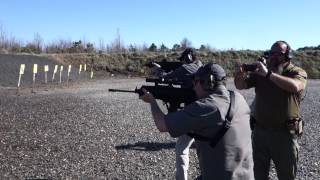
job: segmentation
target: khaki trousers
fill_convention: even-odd
[[[290,134],[288,130],[284,129],[280,129],[276,130],[272,129],[267,129],[256,126],[253,132],[253,149],[254,171],[254,175],[256,180],[266,180],[270,178],[268,178],[270,167],[270,162],[272,158],[277,172],[278,180],[294,180],[297,172],[298,152],[299,147],[297,141],[297,137]]]
[[[187,180],[188,178],[189,160],[189,150],[191,146],[194,141],[194,139],[187,135],[183,135],[179,137],[178,138],[175,148],[176,154],[176,180]]]

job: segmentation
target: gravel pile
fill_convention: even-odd
[[[148,105],[139,100],[136,94],[122,93],[111,93],[106,90],[110,88],[133,89],[143,83],[144,79],[110,79],[84,83],[76,87],[53,89],[47,91],[38,90],[35,94],[26,92],[18,96],[10,89],[0,89],[0,179],[30,179],[34,178],[61,179],[174,179],[175,159],[174,149],[175,140],[166,133],[159,133],[153,122]],[[308,85],[308,93],[302,104],[303,115],[306,123],[304,136],[300,140],[301,149],[300,153],[298,178],[311,180],[320,178],[320,148],[319,121],[320,98],[319,93],[320,81],[310,81]],[[191,149],[190,179],[195,179],[199,174],[195,149]],[[251,91],[241,91],[250,102],[255,94]],[[271,179],[275,179],[274,169],[272,170]],[[231,81],[228,88],[235,89]]]

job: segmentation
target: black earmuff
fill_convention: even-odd
[[[191,48],[187,48],[186,51],[185,56],[185,60],[188,64],[189,63],[193,62],[193,50]]]
[[[210,74],[209,78],[207,79],[209,79],[209,83],[207,84],[209,84],[209,88],[212,90],[215,89],[216,85],[217,85],[216,80],[214,77],[214,75]]]
[[[189,64],[190,63],[192,63],[195,59],[194,53],[192,48],[188,48],[184,50],[184,51],[178,59],[181,61],[184,61]]]
[[[187,56],[187,58],[190,64],[193,60],[191,51]]]
[[[201,78],[201,84],[203,84],[203,88],[206,90],[210,91],[214,90],[217,84],[217,81],[214,76],[210,71],[211,71],[210,66],[207,66],[207,69],[203,70],[207,72],[203,73],[206,74],[202,77]]]

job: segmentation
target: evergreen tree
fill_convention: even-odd
[[[149,51],[156,52],[157,51],[157,47],[153,42],[149,48],[148,47]]]

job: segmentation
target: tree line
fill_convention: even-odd
[[[170,60],[175,60],[185,48],[192,47],[192,43],[188,38],[183,38],[180,42],[175,44],[171,47],[167,47],[164,43],[158,46],[154,43],[150,45],[145,44],[141,45],[131,44],[125,47],[118,29],[115,39],[109,43],[104,43],[103,39],[100,39],[98,45],[89,42],[85,39],[74,41],[62,39],[45,44],[39,33],[35,33],[33,40],[26,43],[12,36],[10,36],[5,32],[0,23],[0,53],[21,53],[44,54],[58,54],[65,55],[63,58],[69,57],[68,54],[75,56],[75,54],[85,54],[86,59],[91,59],[85,61],[93,61],[99,64],[104,64],[106,69],[117,69],[117,71],[123,70],[128,72],[132,71],[140,72],[142,68],[143,63],[152,59],[160,60],[166,58]],[[199,55],[199,57],[202,61],[207,62],[213,61],[222,64],[226,70],[231,72],[235,62],[250,62],[255,60],[259,56],[263,54],[263,51],[251,50],[235,50],[231,49],[227,50],[219,50],[212,48],[208,45],[202,44],[199,48],[195,48]],[[295,58],[295,62],[306,70],[311,78],[320,78],[320,46],[308,46],[299,48],[294,52]]]

